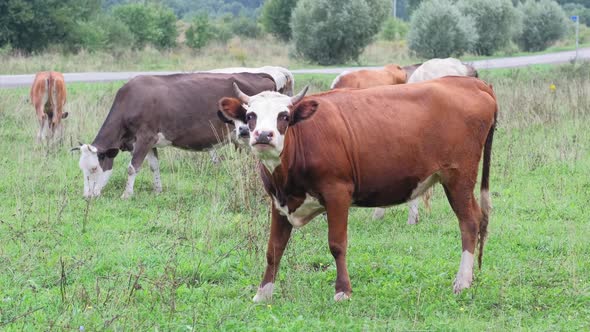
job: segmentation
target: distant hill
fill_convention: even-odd
[[[179,18],[201,13],[206,13],[213,17],[222,16],[226,14],[231,14],[236,15],[241,14],[249,16],[257,16],[260,8],[265,0],[103,0],[103,8],[107,9],[118,4],[131,3],[159,3],[172,9]]]

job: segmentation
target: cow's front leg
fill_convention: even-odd
[[[132,153],[132,158],[130,163],[128,167],[128,179],[126,185],[125,190],[121,197],[121,198],[125,199],[129,198],[133,195],[134,189],[134,185],[135,179],[145,158],[155,142],[155,140],[140,140],[138,139],[134,146]]]
[[[328,238],[330,250],[336,262],[337,274],[335,285],[335,292],[334,301],[340,301],[350,299],[352,291],[346,263],[347,239],[347,232],[348,212],[351,201],[351,192],[344,188],[332,195],[324,195],[325,199],[328,221]]]
[[[271,203],[272,216],[271,219],[271,231],[266,254],[267,262],[266,270],[261,283],[256,294],[253,299],[254,302],[260,302],[267,301],[271,299],[278,270],[281,258],[291,235],[292,227],[285,216],[280,215],[274,206],[274,203]]]

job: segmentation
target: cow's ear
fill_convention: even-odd
[[[220,100],[218,104],[219,110],[226,119],[239,120],[245,123],[246,111],[239,100],[235,98],[231,98],[225,97]]]
[[[64,119],[68,117],[69,113],[68,112],[64,112],[63,114],[62,112],[62,119]]]
[[[319,104],[314,100],[307,100],[297,104],[291,113],[291,120],[289,124],[293,125],[310,117],[315,113],[317,109]]]

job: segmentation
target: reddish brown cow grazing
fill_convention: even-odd
[[[337,76],[331,85],[331,89],[342,88],[366,88],[384,85],[389,85],[402,84],[406,82],[406,73],[399,65],[389,64],[382,69],[374,70],[361,70],[349,72],[344,72]]]
[[[37,73],[30,91],[30,98],[35,108],[40,127],[37,137],[38,141],[49,138],[52,138],[61,125],[61,119],[65,119],[68,115],[68,112],[62,112],[66,101],[66,90],[64,78],[60,72],[47,71]]]
[[[355,90],[336,90],[303,98],[306,90],[292,98],[273,92],[264,92],[249,98],[236,87],[237,98],[222,98],[218,104],[226,116],[246,122],[250,129],[250,146],[261,161],[261,174],[266,190],[272,199],[272,218],[267,253],[267,268],[254,301],[264,301],[271,297],[280,261],[294,227],[302,227],[320,213],[327,211],[329,247],[336,262],[337,271],[335,300],[349,299],[352,291],[346,264],[348,211],[350,206],[373,207],[401,204],[417,197],[434,184],[440,182],[459,221],[462,243],[461,263],[454,284],[455,293],[471,286],[473,275],[474,252],[479,239],[479,262],[480,266],[490,210],[489,183],[490,160],[497,105],[493,89],[480,80],[466,77],[447,77],[410,85],[386,86]],[[483,150],[483,165],[481,189],[481,209],[473,194]]]

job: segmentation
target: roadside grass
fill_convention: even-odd
[[[8,53],[0,53],[0,75],[19,74],[31,74],[39,71],[52,70],[63,72],[73,72],[164,71],[182,71],[187,72],[227,67],[258,67],[270,64],[295,69],[307,68],[309,69],[326,67],[310,63],[296,56],[292,44],[286,44],[267,36],[256,40],[235,37],[226,43],[214,42],[198,52],[183,46],[167,51],[162,51],[149,47],[139,51],[130,50],[119,52],[91,52],[82,51],[76,54],[63,54],[54,50],[29,56]],[[391,63],[406,65],[425,61],[411,54],[405,41],[392,41],[376,40],[368,45],[357,61],[327,67],[358,66],[380,66]],[[492,56],[465,55],[460,59],[467,61],[490,59],[501,57],[543,54],[576,49],[568,44],[551,47],[544,51],[532,53],[521,52],[513,54],[498,53]],[[590,44],[581,44],[580,47],[586,47]]]
[[[327,225],[322,215],[294,233],[283,259],[273,302],[255,306],[251,301],[264,270],[269,223],[268,200],[261,187],[253,157],[228,145],[218,150],[224,161],[214,166],[207,153],[191,153],[173,149],[160,149],[163,194],[153,195],[150,169],[144,166],[137,178],[134,198],[121,201],[129,155],[123,153],[115,161],[113,177],[100,198],[87,201],[82,198],[82,175],[77,166],[78,154],[68,152],[78,139],[90,143],[102,122],[121,83],[69,84],[68,117],[63,141],[47,149],[34,143],[36,127],[27,89],[0,89],[0,283],[0,330],[61,330],[112,331],[145,330],[333,330],[590,330],[590,248],[588,244],[590,189],[590,76],[587,70],[566,65],[547,70],[483,71],[481,77],[493,83],[500,105],[499,127],[494,140],[491,175],[493,211],[482,271],[477,271],[473,287],[456,296],[451,287],[461,256],[458,225],[440,186],[435,187],[431,213],[422,212],[421,224],[406,226],[406,206],[388,209],[384,221],[371,221],[371,209],[350,209],[348,265],[354,293],[351,302],[333,303],[335,265],[327,245]],[[309,83],[313,91],[325,90],[335,75],[296,75],[297,90]]]

